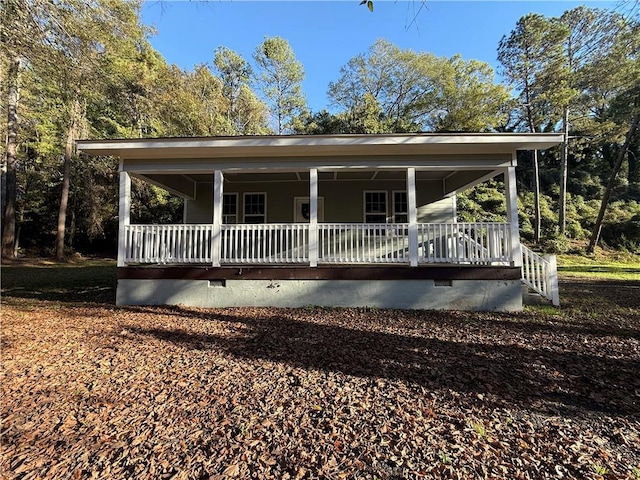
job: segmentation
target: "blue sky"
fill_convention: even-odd
[[[239,53],[252,64],[252,53],[265,37],[281,36],[290,43],[298,60],[303,64],[306,76],[303,86],[309,106],[314,113],[330,106],[326,94],[329,82],[338,80],[340,68],[353,57],[365,51],[379,38],[385,38],[400,48],[428,52],[447,57],[460,53],[464,59],[478,59],[497,67],[496,51],[499,40],[511,31],[520,17],[532,11],[549,16],[559,16],[566,10],[582,4],[595,8],[616,8],[617,2],[586,1],[463,1],[429,0],[417,15],[413,12],[421,6],[420,1],[398,1],[376,0],[374,12],[370,12],[356,0],[324,1],[242,1],[213,0],[207,1],[147,1],[143,6],[142,15],[145,24],[154,26],[157,32],[150,40],[153,47],[161,53],[169,63],[191,70],[196,65],[204,63],[212,64],[214,51],[219,46],[225,46]]]

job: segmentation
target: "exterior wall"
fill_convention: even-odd
[[[364,190],[387,191],[388,216],[393,215],[392,195],[394,191],[406,191],[406,181],[334,181],[320,180],[317,194],[324,199],[324,222],[362,223],[364,218]],[[242,222],[243,192],[265,192],[267,197],[267,223],[284,223],[293,222],[294,210],[294,197],[309,197],[308,181],[295,182],[247,183],[225,183],[224,193],[238,193],[240,222]],[[416,188],[418,211],[418,223],[438,223],[453,222],[455,214],[455,204],[452,198],[441,198],[442,181],[416,181]],[[211,223],[213,215],[212,203],[213,195],[212,183],[197,183],[195,200],[185,200],[185,223]]]
[[[195,200],[185,199],[184,204],[184,223],[191,224],[210,224],[213,220],[213,183],[196,183],[196,196]]]
[[[118,279],[116,304],[121,305],[183,305],[208,308],[251,306],[300,307],[311,305],[334,307],[367,307],[409,309],[441,309],[487,311],[517,311],[522,309],[522,296],[520,280],[452,280],[441,286],[431,279],[417,280],[240,280]]]

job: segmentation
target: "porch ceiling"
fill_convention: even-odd
[[[465,170],[461,171],[447,170],[425,170],[416,172],[416,180],[437,182],[442,191],[443,196],[448,196],[466,189],[499,174],[499,170]],[[155,173],[133,174],[137,178],[165,189],[169,192],[185,198],[195,198],[196,184],[213,184],[213,173],[203,174]],[[377,182],[382,186],[389,181],[406,181],[406,170],[368,170],[358,169],[356,170],[345,170],[323,171],[319,172],[319,181],[342,182],[348,181]],[[224,173],[224,183],[235,184],[263,184],[268,183],[309,182],[309,172],[295,172],[233,173]]]

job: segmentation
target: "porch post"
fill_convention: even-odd
[[[410,266],[414,267],[418,265],[418,237],[417,214],[416,187],[416,176],[414,167],[409,167],[407,170],[407,202],[409,226],[408,231],[408,244],[409,250]]]
[[[122,162],[121,162],[119,178],[119,219],[118,242],[118,247],[117,266],[121,267],[125,266],[126,245],[126,229],[130,224],[130,209],[131,187],[131,178],[127,171],[122,171]]]
[[[517,194],[516,181],[515,166],[505,168],[504,176],[506,203],[507,221],[509,225],[511,241],[512,266],[522,266],[522,253],[519,234],[519,224],[517,206]]]
[[[211,250],[212,266],[216,267],[220,267],[221,249],[221,230],[223,210],[223,172],[217,169],[214,173],[213,211],[212,237]]]
[[[318,261],[318,224],[317,220],[318,216],[318,172],[317,168],[311,168],[309,174],[310,174],[309,189],[310,208],[309,229],[309,259],[310,267],[317,267]]]

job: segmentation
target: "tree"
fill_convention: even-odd
[[[590,9],[582,6],[565,12],[558,21],[565,27],[566,34],[562,40],[563,54],[563,69],[564,75],[559,75],[555,92],[556,100],[562,109],[562,131],[564,138],[561,153],[560,175],[559,228],[561,234],[565,234],[566,226],[566,204],[568,169],[570,118],[570,111],[574,108],[578,109],[576,117],[585,115],[584,108],[576,104],[582,97],[581,93],[585,86],[584,72],[588,70],[589,65],[610,54],[618,34],[622,17],[615,13],[602,10]]]
[[[18,121],[19,75],[21,59],[17,56],[11,59],[7,75],[7,137],[3,176],[4,183],[3,196],[3,206],[2,257],[10,258],[15,256],[16,234],[17,167]]]
[[[298,117],[294,125],[294,132],[301,134],[370,134],[393,133],[392,124],[384,115],[377,101],[371,94],[367,93],[362,102],[349,111],[332,114],[325,110],[313,115],[308,113]]]
[[[3,257],[15,257],[16,235],[17,170],[18,163],[20,79],[22,70],[26,64],[39,62],[46,58],[42,47],[47,41],[46,31],[41,24],[42,19],[48,18],[53,7],[51,3],[44,0],[7,0],[0,3],[0,61],[6,68],[6,113],[7,117],[6,144],[2,183],[3,189],[1,193],[3,209],[2,216],[2,236],[1,253]]]
[[[302,88],[302,83],[304,76],[302,64],[296,60],[294,53],[287,41],[279,37],[266,38],[256,49],[253,57],[258,67],[257,81],[261,88],[264,95],[270,103],[276,124],[276,132],[280,134],[290,131],[294,117],[306,109],[306,102]]]
[[[133,2],[105,0],[94,0],[90,2],[75,0],[57,4],[56,16],[57,20],[48,26],[52,40],[51,56],[56,60],[55,69],[49,72],[59,89],[65,121],[64,132],[63,177],[56,235],[56,258],[63,259],[67,211],[70,186],[71,163],[74,152],[74,141],[86,128],[86,107],[91,97],[102,93],[100,87],[104,85],[104,68],[106,60],[110,55],[117,55],[122,37],[142,36],[143,32],[140,28],[138,18],[138,5]]]
[[[477,61],[468,62],[457,56],[451,58],[437,57],[429,53],[416,53],[410,50],[402,50],[385,40],[377,40],[368,51],[353,58],[340,70],[340,79],[329,84],[329,96],[333,104],[349,111],[356,111],[370,97],[376,100],[381,109],[382,115],[390,125],[391,130],[398,132],[432,130],[488,131],[494,129],[507,118],[502,108],[508,97],[506,89],[493,83],[493,71],[488,65]]]
[[[214,64],[222,82],[222,93],[227,102],[226,111],[232,134],[248,135],[263,134],[267,132],[267,121],[268,107],[259,100],[249,85],[253,72],[251,66],[237,53],[225,47],[220,47],[215,51]]]
[[[104,87],[110,77],[105,70],[110,57],[117,55],[124,39],[134,37],[141,38],[143,30],[139,23],[137,3],[120,0],[70,0],[66,2],[51,2],[43,0],[11,0],[3,3],[2,58],[25,58],[21,64],[28,69],[33,80],[31,88],[46,90],[45,98],[53,101],[40,102],[50,109],[48,117],[54,121],[57,132],[57,148],[63,159],[56,245],[56,257],[63,258],[66,218],[70,188],[71,166],[75,138],[87,135],[86,118],[87,106],[94,99],[104,93]],[[12,227],[9,221],[5,226],[6,233],[4,253],[8,253]],[[16,122],[11,125],[16,131],[10,136],[19,142],[18,126]],[[18,104],[8,108],[15,111],[17,116]],[[8,188],[11,197],[15,189]],[[14,69],[15,75],[19,75],[19,69]],[[8,150],[16,151],[13,144]],[[7,105],[12,105],[12,101],[8,98]]]
[[[616,74],[608,76],[611,86],[600,86],[600,82],[594,82],[601,96],[606,92],[616,91],[615,96],[606,108],[609,118],[619,124],[629,126],[622,145],[619,150],[603,195],[598,215],[591,234],[587,252],[592,253],[600,238],[602,223],[614,189],[616,178],[622,166],[625,156],[629,155],[629,171],[628,175],[632,175],[632,158],[638,153],[633,151],[635,141],[635,151],[640,143],[639,127],[640,123],[640,24],[636,23],[620,31],[610,55],[601,57],[589,67],[593,70],[587,78],[595,79],[601,77],[602,72],[611,70],[613,66],[618,67],[613,70]]]
[[[507,117],[507,112],[504,106],[510,104],[510,95],[505,86],[494,84],[494,71],[488,64],[475,60],[465,61],[458,54],[449,59],[443,65],[444,69],[437,99],[438,113],[435,117],[434,130],[439,131],[456,131],[481,132],[493,130],[505,124]]]
[[[521,18],[508,36],[503,36],[498,47],[498,59],[502,66],[502,72],[510,86],[514,88],[518,98],[517,112],[521,128],[532,133],[544,131],[552,127],[554,116],[548,97],[545,93],[554,89],[553,80],[558,74],[560,67],[560,40],[564,33],[557,22],[553,22],[538,14],[530,14]],[[533,150],[532,155],[535,223],[534,228],[534,238],[536,242],[540,241],[541,227],[540,198],[540,184],[538,152]]]
[[[587,252],[592,254],[599,240],[603,221],[615,182],[615,178],[619,171],[625,156],[628,151],[633,138],[637,134],[640,121],[640,113],[636,113],[632,121],[623,144],[618,154],[617,159],[612,172],[601,202],[601,206],[589,241]]]

